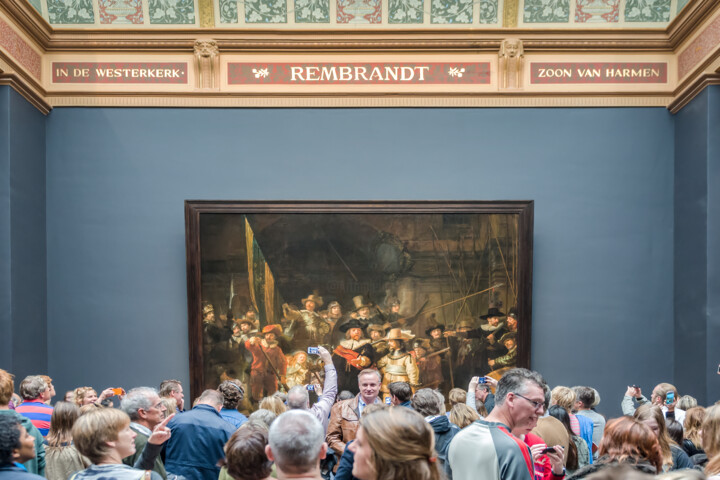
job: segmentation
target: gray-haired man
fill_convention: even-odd
[[[506,373],[498,383],[496,394],[496,408],[483,420],[478,420],[458,433],[453,439],[448,450],[448,458],[454,480],[469,480],[479,478],[490,480],[531,480],[535,479],[532,455],[527,445],[514,435],[528,434],[536,425],[538,418],[543,414],[545,406],[545,382],[539,374],[522,368],[515,368]],[[555,447],[555,451],[547,453],[551,461],[553,478],[563,478],[564,474],[562,447]]]
[[[309,396],[305,385],[298,385],[291,388],[288,393],[287,404],[290,409],[296,409],[307,410],[320,421],[323,427],[323,431],[326,432],[328,426],[330,411],[335,401],[338,389],[337,382],[337,373],[330,354],[328,350],[322,347],[318,347],[319,355],[324,362],[325,378],[323,387],[323,391],[317,402],[311,407],[309,404]]]
[[[278,479],[296,478],[300,476],[305,479],[322,480],[320,469],[320,461],[325,458],[328,447],[324,440],[325,435],[321,424],[313,415],[306,411],[300,410],[290,410],[280,415],[272,424],[269,431],[269,441],[265,449],[268,459],[275,462]]]
[[[123,463],[130,466],[135,466],[140,459],[140,464],[136,468],[151,469],[166,479],[167,475],[163,462],[159,454],[163,443],[157,444],[149,441],[154,429],[164,421],[166,409],[155,389],[148,387],[139,387],[130,390],[122,400],[120,407],[131,419],[130,428],[137,434],[134,441],[136,449],[134,454],[123,459]],[[146,464],[143,457],[151,458],[150,452],[154,453],[155,460]],[[149,452],[144,452],[149,442],[151,446]]]

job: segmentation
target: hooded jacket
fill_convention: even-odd
[[[444,415],[440,415],[433,418],[429,418],[429,424],[433,429],[435,437],[435,447],[441,467],[446,473],[449,479],[452,479],[451,471],[447,465],[447,458],[449,446],[452,439],[460,430],[458,426],[450,422],[448,418]]]

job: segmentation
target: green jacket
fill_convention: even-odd
[[[30,435],[34,437],[35,441],[35,447],[36,455],[35,459],[29,460],[23,464],[26,468],[28,472],[43,476],[45,475],[45,455],[44,440],[38,429],[34,426],[30,420],[13,410],[8,409],[0,410],[0,414],[5,415],[10,415],[15,416],[24,427]]]
[[[123,463],[129,466],[142,469],[145,469],[143,465],[136,466],[136,464],[140,458],[147,444],[149,438],[146,434],[135,427],[135,424],[131,424],[131,429],[137,434],[134,441],[136,449],[135,453],[131,456],[124,458]],[[167,473],[160,455],[157,455],[154,462],[152,470],[162,476],[163,480],[167,480]]]

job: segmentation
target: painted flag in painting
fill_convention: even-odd
[[[264,256],[256,239],[247,217],[244,217],[245,221],[246,244],[248,264],[248,277],[251,300],[261,320],[261,326],[280,322],[282,298],[276,288],[274,276]]]

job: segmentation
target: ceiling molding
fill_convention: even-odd
[[[694,81],[685,86],[685,88],[674,96],[674,100],[667,107],[670,112],[674,114],[678,112],[707,87],[713,85],[720,85],[720,73],[707,73],[695,78]]]
[[[396,107],[456,107],[460,108],[499,107],[519,108],[538,107],[666,107],[673,97],[668,94],[614,94],[596,95],[579,93],[560,96],[553,94],[533,94],[517,95],[452,93],[448,94],[419,93],[415,94],[322,94],[267,94],[210,93],[201,95],[189,93],[171,94],[163,93],[153,94],[103,93],[93,92],[80,96],[76,93],[61,92],[48,95],[48,100],[52,107],[74,106],[87,107],[156,107],[179,108],[197,107],[208,108],[334,108],[375,107],[379,108]]]
[[[677,49],[703,25],[704,21],[714,15],[720,8],[720,3],[716,0],[697,0],[694,2],[689,2],[677,16],[673,19],[665,30],[669,42],[672,46],[673,50]]]
[[[49,113],[52,108],[50,104],[46,100],[45,93],[41,88],[39,92],[29,87],[26,79],[13,72],[0,72],[0,85],[10,86],[41,112],[46,115]]]

